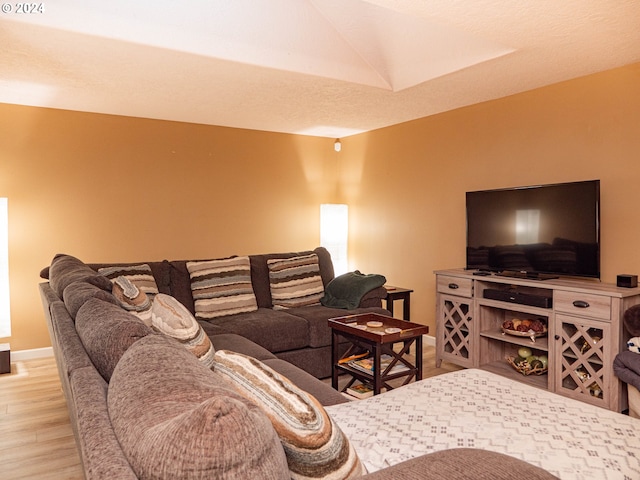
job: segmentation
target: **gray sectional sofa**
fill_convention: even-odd
[[[220,317],[210,321],[200,321],[208,335],[227,333],[240,335],[263,347],[280,359],[290,362],[318,378],[325,378],[331,375],[330,354],[331,334],[327,324],[327,319],[351,314],[371,312],[389,315],[381,306],[387,291],[381,287],[375,288],[363,295],[358,308],[347,310],[319,305],[277,310],[273,308],[267,262],[272,259],[292,258],[312,254],[317,254],[320,275],[325,286],[334,278],[334,270],[329,252],[323,246],[310,251],[250,255],[251,281],[258,307],[255,311]],[[95,271],[105,268],[149,265],[159,292],[171,295],[187,307],[190,312],[195,314],[195,309],[190,277],[186,260],[166,260],[160,261],[120,263],[94,263],[88,265]],[[51,266],[41,270],[41,278],[49,279]],[[51,265],[69,260],[67,255],[60,255]]]
[[[39,286],[47,323],[86,479],[189,478],[279,479],[291,477],[288,459],[269,416],[231,387],[217,371],[206,366],[174,338],[162,335],[122,308],[111,291],[112,283],[97,271],[98,265],[89,266],[72,256],[60,255],[40,274],[49,280]],[[281,316],[269,329],[260,330],[256,311],[245,315],[244,322],[201,323],[215,349],[241,353],[261,362],[325,405],[345,403],[345,398],[309,372],[322,376],[324,367],[315,367],[308,361],[296,362],[306,353],[317,361],[328,362],[325,358],[326,319],[335,313],[328,308],[320,318],[321,307],[316,306],[307,321],[311,327],[296,341],[286,338],[298,330],[277,326],[290,318]],[[365,476],[374,479],[512,478],[514,473],[532,480],[552,478],[545,472],[522,461],[491,452],[456,449],[424,456]],[[171,279],[186,272],[183,262],[156,262],[150,264],[159,289],[181,301],[188,309],[190,301]],[[268,311],[269,300],[263,297],[258,310]],[[301,312],[281,312],[297,322]],[[257,259],[252,264],[252,273],[262,268]],[[374,294],[368,298],[378,304],[381,297]],[[332,269],[325,264],[325,274],[332,277]],[[310,470],[308,478],[319,478],[316,472]],[[285,338],[264,338],[276,335]]]

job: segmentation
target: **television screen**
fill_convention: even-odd
[[[543,274],[549,276],[579,276],[600,278],[599,191],[599,180],[470,192],[466,193],[467,233],[467,268],[515,274],[534,278]]]

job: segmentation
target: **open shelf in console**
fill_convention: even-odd
[[[507,357],[517,358],[519,349],[526,347],[532,351],[532,355],[550,357],[549,350],[549,334],[550,312],[546,309],[525,306],[505,304],[498,301],[483,299],[478,299],[478,309],[480,329],[479,360],[480,368],[541,388],[550,389],[552,380],[548,373],[526,376],[514,369],[507,361]],[[546,330],[537,336],[504,333],[502,326],[507,321],[517,321],[537,321],[545,326]]]

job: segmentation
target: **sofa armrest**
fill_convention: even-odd
[[[378,287],[371,290],[364,295],[360,301],[358,308],[382,308],[382,300],[387,298],[387,290],[383,287]]]
[[[445,450],[421,456],[384,469],[365,476],[368,480],[476,480],[480,479],[503,480],[512,480],[517,472],[517,478],[525,478],[529,480],[550,480],[557,479],[557,477],[539,467],[513,457],[498,453],[480,449],[461,448]]]

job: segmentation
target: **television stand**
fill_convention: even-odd
[[[496,274],[500,276],[512,278],[518,278],[525,279],[542,281],[556,279],[561,278],[557,275],[551,274],[547,274],[535,272],[519,271],[502,271]]]
[[[477,276],[471,271],[459,269],[437,271],[436,330],[436,368],[444,361],[469,368],[479,368],[559,394],[621,413],[626,408],[627,398],[624,385],[613,373],[613,361],[616,355],[625,349],[629,336],[623,329],[623,315],[628,308],[640,303],[640,288],[619,288],[614,285],[584,280],[559,278],[543,282],[524,276]],[[510,365],[507,359],[515,359],[523,346],[532,351],[531,356],[546,357],[548,369],[540,375],[524,375]],[[544,332],[515,334],[512,329],[503,326],[516,320],[541,321],[546,328]]]

